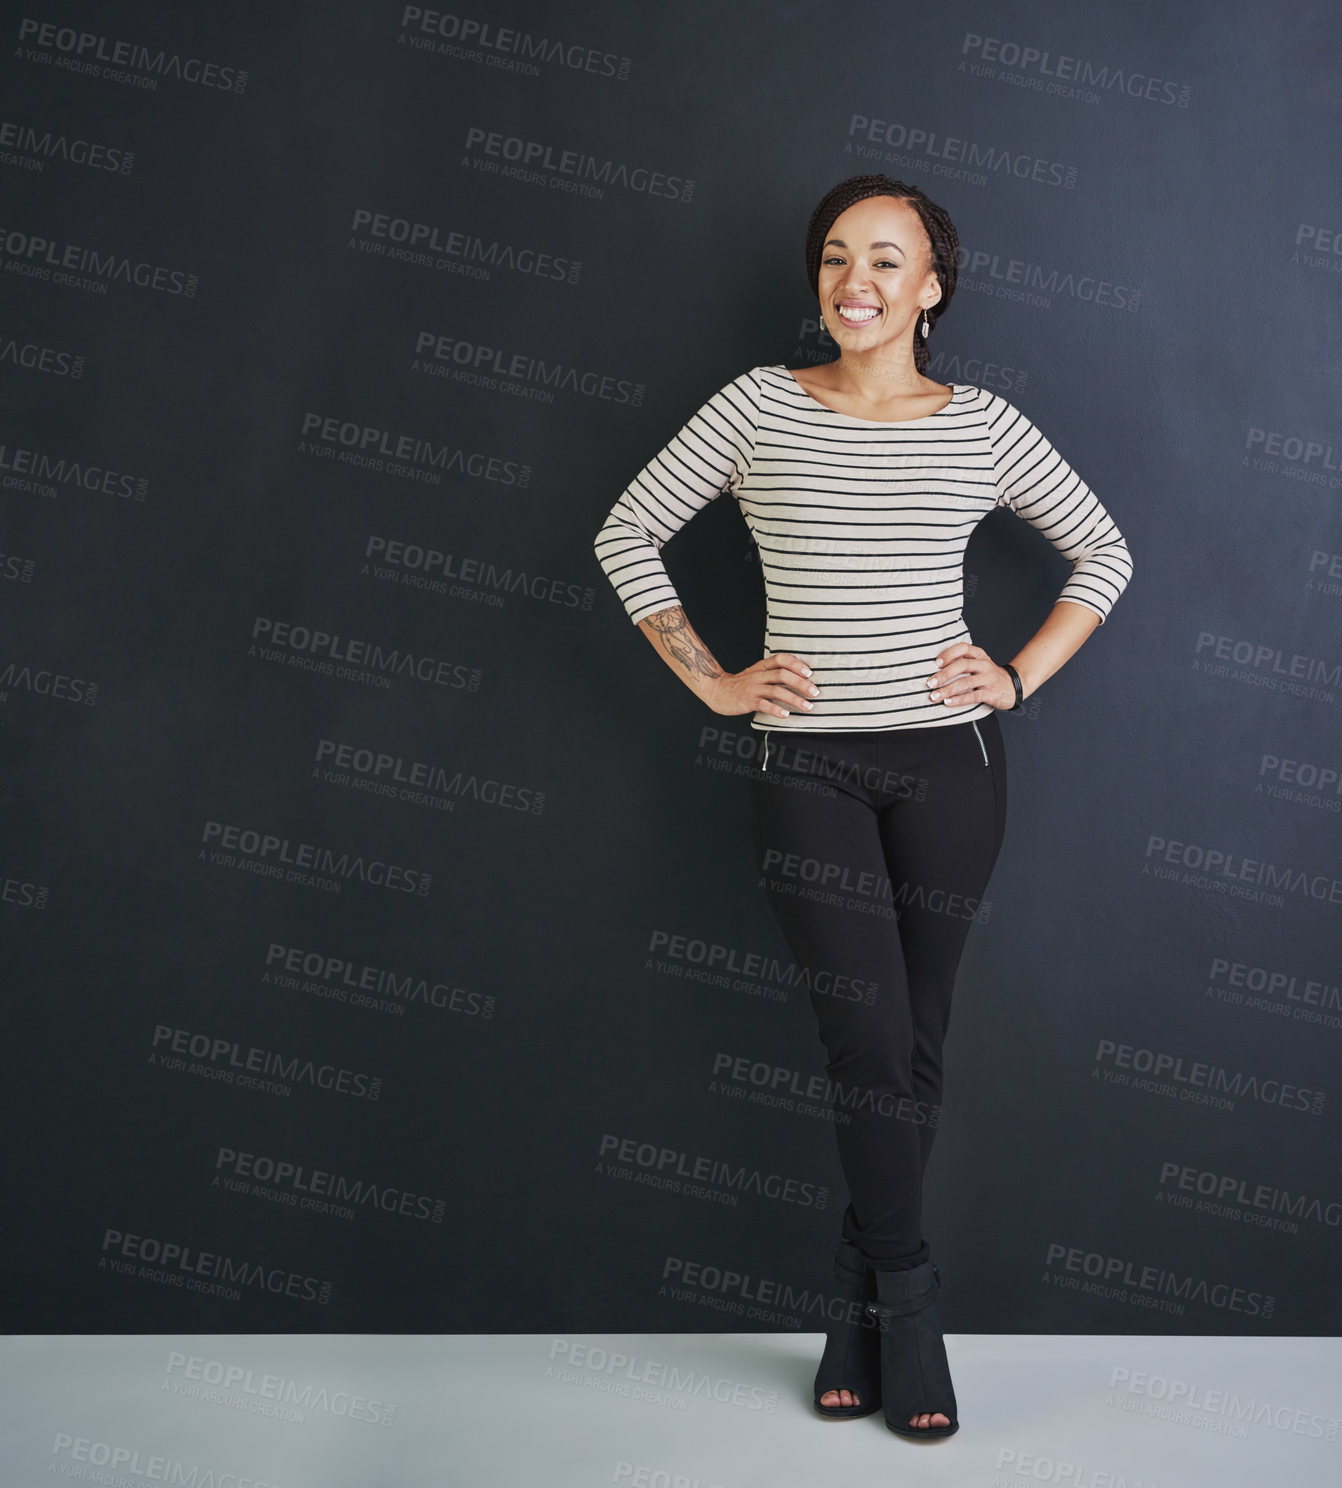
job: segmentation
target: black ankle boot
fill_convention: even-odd
[[[957,1408],[943,1339],[939,1297],[940,1273],[930,1260],[908,1271],[875,1271],[878,1302],[874,1310],[880,1322],[881,1356],[881,1386],[887,1427],[899,1435],[914,1439],[948,1437],[958,1429]],[[943,1413],[951,1424],[921,1428],[909,1424],[911,1416]]]
[[[813,1406],[826,1419],[856,1419],[881,1410],[881,1334],[874,1311],[877,1299],[876,1274],[859,1250],[844,1240],[835,1253],[836,1297],[843,1302],[843,1317],[828,1323],[825,1348],[815,1377]],[[821,1399],[827,1392],[848,1389],[861,1403],[850,1406],[822,1406]]]

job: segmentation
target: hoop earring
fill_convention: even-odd
[[[930,321],[926,308],[922,312],[922,320],[920,328],[922,338],[926,340],[930,333]]]

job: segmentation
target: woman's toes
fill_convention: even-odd
[[[860,1405],[860,1397],[845,1389],[839,1391],[831,1390],[826,1392],[821,1398],[820,1404],[825,1407],[848,1407]]]
[[[909,1418],[909,1425],[916,1428],[925,1429],[929,1427],[941,1427],[950,1425],[949,1418],[941,1412],[916,1414]]]

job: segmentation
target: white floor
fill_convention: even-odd
[[[594,1488],[855,1488],[894,1483],[945,1484],[961,1488],[1278,1488],[1336,1488],[1342,1481],[1342,1343],[1329,1339],[958,1336],[947,1338],[963,1423],[955,1438],[914,1444],[892,1435],[877,1416],[853,1422],[822,1422],[808,1408],[820,1335],[262,1336],[258,1335],[17,1337],[0,1340],[0,1483],[5,1488],[38,1488],[62,1477],[129,1488],[161,1483],[199,1488]]]

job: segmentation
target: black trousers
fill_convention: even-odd
[[[808,971],[810,995],[825,1049],[840,1160],[849,1192],[842,1234],[880,1269],[908,1269],[929,1259],[922,1227],[922,1178],[937,1130],[942,1094],[942,1056],[955,976],[970,925],[986,916],[983,894],[1002,842],[1006,803],[1005,761],[998,719],[994,715],[975,721],[928,728],[866,732],[768,730],[761,752],[762,769],[752,784],[757,862],[774,913],[799,964]]]

